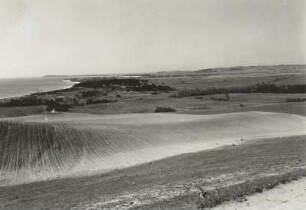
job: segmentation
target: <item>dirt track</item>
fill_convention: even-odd
[[[306,203],[306,178],[304,178],[291,182],[293,183],[282,184],[273,189],[265,191],[262,193],[258,193],[251,196],[247,196],[245,202],[233,202],[235,201],[225,203],[211,210],[230,210],[235,209],[252,210],[256,209],[267,210],[278,210],[293,209],[291,210],[298,209],[305,209]]]
[[[306,134],[305,123],[305,117],[295,115],[259,112],[246,112],[240,113],[209,115],[156,114],[142,114],[108,115],[104,116],[98,115],[68,114],[58,115],[43,115],[1,120],[0,139],[1,146],[0,161],[1,173],[0,186],[8,185],[48,179],[63,176],[87,175],[139,164],[185,153],[201,151],[226,145],[239,144],[251,139],[268,138]]]

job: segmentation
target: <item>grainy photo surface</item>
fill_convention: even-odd
[[[0,0],[0,209],[57,209],[74,210],[137,209],[194,209],[229,210],[279,209],[300,210],[306,206],[306,1],[301,0],[74,0]]]

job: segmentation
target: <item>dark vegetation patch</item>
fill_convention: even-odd
[[[96,88],[103,88],[113,86],[128,86],[133,87],[141,85],[142,83],[146,83],[146,80],[135,79],[133,78],[126,79],[108,78],[102,78],[96,79],[97,78],[93,79],[86,80],[74,85],[73,87],[77,87]]]
[[[8,107],[25,106],[33,106],[42,105],[44,104],[43,100],[39,98],[34,96],[29,96],[31,97],[26,97],[16,98],[8,99],[0,102],[0,107]]]
[[[97,96],[101,94],[99,91],[95,90],[91,90],[87,91],[82,91],[81,93],[81,97],[84,98],[92,97]]]
[[[48,101],[47,104],[46,111],[52,111],[65,112],[69,111],[69,110],[72,106],[68,104],[64,103],[60,103],[52,100],[50,101]]]
[[[193,96],[212,95],[218,94],[239,93],[306,93],[306,84],[300,85],[286,85],[278,86],[274,84],[261,83],[254,86],[235,87],[227,88],[216,88],[214,87],[202,90],[203,89],[193,89],[189,90],[189,89],[179,91],[169,96],[178,98],[185,97]]]
[[[136,91],[140,92],[145,91],[170,91],[175,89],[171,87],[166,85],[158,85],[153,83],[149,83],[149,81],[147,80],[131,78],[124,79],[114,78],[101,78],[99,79],[93,79],[82,81],[79,83],[74,85],[73,87],[94,88],[94,89],[103,88],[116,88],[128,91]]]
[[[93,104],[108,103],[117,102],[117,100],[102,99],[88,99],[86,102],[86,104]]]
[[[72,106],[71,105],[66,103],[63,101],[59,102],[58,100],[44,100],[35,96],[24,96],[26,97],[16,98],[11,99],[1,102],[0,103],[0,107],[7,107],[11,108],[14,107],[21,107],[36,106],[40,106],[45,105],[46,107],[46,111],[53,111],[51,110],[65,112],[69,110]]]
[[[290,98],[286,99],[286,102],[305,102],[306,100],[306,98],[301,98],[303,97],[299,98]]]
[[[154,112],[158,113],[159,112],[176,112],[176,110],[170,107],[157,107]]]

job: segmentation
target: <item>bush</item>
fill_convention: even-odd
[[[171,91],[175,89],[169,86],[162,85],[150,84],[141,84],[143,85],[132,87],[127,87],[126,90],[131,91],[136,91],[140,92],[145,91]]]
[[[70,108],[72,107],[68,104],[63,103],[62,105],[62,103],[58,103],[54,101],[49,101],[47,104],[46,110],[48,111],[52,111],[65,112],[69,111],[69,107]]]
[[[306,98],[290,98],[286,99],[286,102],[302,102],[306,101]]]
[[[155,110],[156,114],[158,112],[176,112],[176,110],[172,108],[168,107],[157,107]]]
[[[88,90],[90,91],[85,91],[81,92],[81,96],[84,98],[86,98],[96,96],[100,94],[100,92],[96,90]]]
[[[113,100],[103,99],[92,100],[94,99],[88,99],[86,103],[89,104],[93,104],[106,103],[117,102],[117,100]]]
[[[221,98],[216,97],[212,97],[209,99],[216,101],[229,101],[230,99],[230,97],[228,93],[225,93],[224,96],[224,98],[219,97]]]

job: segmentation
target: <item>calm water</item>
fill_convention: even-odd
[[[19,79],[21,78],[15,79],[17,78],[11,79],[0,79],[0,99],[3,98],[13,97],[25,95],[37,92],[47,91],[66,88],[71,87],[74,83],[68,80],[65,80],[65,78],[58,78],[44,77],[46,78],[40,77],[42,78],[27,78]]]

